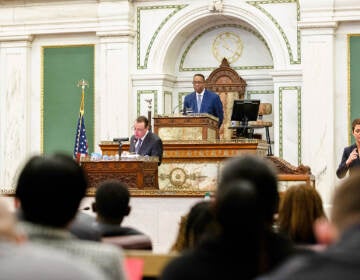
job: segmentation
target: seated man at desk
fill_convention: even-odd
[[[149,131],[149,123],[148,119],[144,116],[140,116],[135,120],[134,127],[134,135],[130,139],[130,145],[129,152],[138,154],[144,156],[157,156],[159,159],[159,166],[161,163],[163,151],[163,147],[162,140],[155,134]]]

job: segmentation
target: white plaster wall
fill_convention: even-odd
[[[192,206],[204,198],[193,198],[189,197],[185,198],[174,198],[136,197],[132,197],[130,201],[130,205],[132,209],[130,215],[123,220],[123,225],[134,227],[150,236],[153,243],[153,252],[160,253],[168,253],[177,235],[181,216],[186,215]],[[85,198],[81,204],[81,208],[92,205],[93,198]],[[91,211],[84,211],[89,214],[94,215]]]

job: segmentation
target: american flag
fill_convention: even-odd
[[[85,156],[88,155],[88,146],[86,134],[84,119],[83,114],[80,113],[78,121],[76,135],[75,139],[74,152],[73,154],[75,159],[79,161],[81,156]]]

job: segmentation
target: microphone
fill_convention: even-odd
[[[172,114],[174,114],[177,108],[178,109],[180,106],[180,104],[179,104],[175,106],[172,111]],[[183,110],[179,110],[179,113],[183,112],[181,111]]]
[[[124,137],[122,138],[113,138],[114,143],[115,142],[118,142],[129,141],[129,137]]]

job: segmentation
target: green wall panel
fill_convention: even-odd
[[[351,135],[351,124],[352,120],[356,118],[360,118],[360,106],[359,108],[360,100],[360,35],[351,35],[349,41],[349,53],[350,57],[349,61],[350,63],[349,67],[350,71],[350,110],[349,131],[349,135]],[[349,136],[353,144],[354,142],[354,138]]]
[[[79,46],[43,47],[43,152],[47,154],[60,151],[72,155],[74,147],[76,130],[81,98],[81,87],[77,87],[78,80],[84,79],[88,82],[89,86],[85,88],[85,111],[84,118],[89,150],[90,154],[94,149],[94,45],[88,45],[84,46]]]

